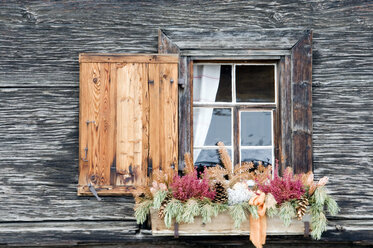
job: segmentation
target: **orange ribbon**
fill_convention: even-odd
[[[261,194],[255,196],[250,199],[249,204],[253,205],[258,207],[258,212],[259,218],[255,219],[252,215],[249,216],[250,226],[250,239],[255,246],[257,248],[262,248],[265,243],[266,239],[266,233],[267,225],[266,216],[265,193],[259,193]]]

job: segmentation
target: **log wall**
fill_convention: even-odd
[[[209,42],[213,45],[234,48],[246,42],[255,46],[276,44],[280,38],[281,44],[292,44],[293,40],[286,38],[286,34],[295,30],[313,29],[313,73],[312,77],[313,127],[313,165],[317,178],[327,174],[330,178],[329,188],[341,206],[341,214],[332,220],[324,240],[359,242],[373,238],[373,69],[373,3],[368,0],[339,1],[335,0],[215,1],[106,1],[5,1],[0,1],[0,230],[0,244],[11,244],[27,242],[62,243],[70,241],[75,245],[81,242],[102,242],[131,240],[138,244],[141,240],[154,244],[138,232],[133,216],[133,199],[126,197],[105,197],[101,203],[90,197],[78,197],[75,192],[78,181],[78,131],[79,71],[78,54],[84,52],[109,53],[157,53],[157,28],[169,30],[171,39],[183,41],[192,50],[207,45],[200,37],[227,32],[238,42],[232,44],[229,39]]]

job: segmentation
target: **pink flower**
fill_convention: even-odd
[[[262,183],[258,182],[258,188],[265,193],[271,193],[277,202],[279,204],[292,199],[298,199],[306,192],[303,185],[301,179],[293,177],[293,173],[291,169],[286,169],[282,178],[278,174],[278,164],[276,164],[276,168],[273,179],[266,183]]]
[[[209,184],[207,179],[199,179],[196,171],[193,173],[191,173],[184,176],[183,177],[175,176],[173,182],[171,186],[173,193],[174,198],[179,199],[177,200],[185,201],[191,198],[203,199],[204,197],[214,199],[216,192],[211,190],[210,189]]]

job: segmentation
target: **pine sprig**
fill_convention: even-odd
[[[193,223],[194,221],[194,217],[199,215],[200,213],[199,205],[197,201],[193,199],[189,199],[184,206],[184,209],[181,220],[185,223]]]
[[[140,203],[135,205],[135,217],[137,221],[137,224],[142,224],[146,221],[148,213],[149,215],[151,206],[152,208],[153,202],[152,200],[145,200]]]
[[[180,201],[176,199],[172,199],[167,205],[164,211],[165,213],[164,222],[166,227],[169,228],[170,228],[172,223],[172,219],[175,218],[178,223],[180,222],[181,213],[183,213],[183,205]]]
[[[202,218],[202,222],[205,223],[210,223],[212,219],[212,217],[214,217],[218,215],[218,211],[214,211],[214,209],[213,205],[209,203],[205,203],[204,205],[203,203],[200,209],[200,213]]]
[[[320,212],[312,214],[311,223],[311,229],[312,229],[311,233],[311,237],[317,240],[318,240],[321,238],[321,234],[325,231],[327,230],[327,220],[325,215],[321,210]]]
[[[325,187],[319,187],[315,190],[314,194],[315,202],[317,205],[324,205],[325,201],[327,197],[327,193],[326,192]]]
[[[158,190],[154,196],[153,203],[153,207],[158,210],[160,209],[158,208],[160,208],[163,201],[166,197],[168,193],[168,191],[160,190],[159,191]]]
[[[229,212],[231,216],[234,221],[234,227],[237,229],[239,229],[242,222],[246,221],[247,219],[245,211],[245,204],[248,204],[246,203],[238,203],[240,204],[236,204],[230,207],[230,212]]]
[[[258,207],[254,205],[251,205],[247,204],[246,207],[247,211],[256,219],[259,218],[258,211]]]
[[[328,195],[327,196],[325,200],[326,205],[329,213],[333,216],[337,215],[340,210],[340,209],[336,201]]]
[[[278,214],[280,218],[283,222],[286,227],[290,225],[292,221],[292,219],[296,217],[296,210],[292,203],[289,201],[287,201],[282,204],[280,208],[279,214]]]
[[[272,218],[277,215],[278,215],[279,212],[277,208],[268,208],[266,211],[267,216],[271,218]]]

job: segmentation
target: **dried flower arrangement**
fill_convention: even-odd
[[[163,219],[166,227],[170,228],[173,220],[179,223],[193,223],[195,217],[201,216],[203,223],[208,223],[220,213],[227,211],[233,219],[235,228],[239,228],[243,221],[250,219],[250,239],[256,247],[261,247],[265,243],[266,233],[266,218],[277,216],[282,220],[285,226],[289,226],[292,220],[297,217],[300,221],[307,212],[311,215],[311,236],[316,239],[320,239],[322,232],[326,230],[327,222],[325,214],[325,208],[332,215],[336,215],[339,210],[337,203],[327,193],[325,186],[328,180],[326,176],[316,183],[312,172],[294,175],[290,167],[286,169],[281,178],[278,174],[278,164],[272,179],[272,167],[260,164],[256,166],[252,163],[243,163],[234,167],[223,143],[219,142],[219,151],[222,164],[214,167],[206,168],[203,174],[198,175],[190,154],[185,154],[184,158],[185,162],[184,176],[180,177],[171,170],[154,174],[152,187],[140,187],[135,195],[136,204],[135,209],[135,216],[139,224],[145,222],[151,208],[158,210],[158,216]],[[255,182],[254,186],[247,182]]]

